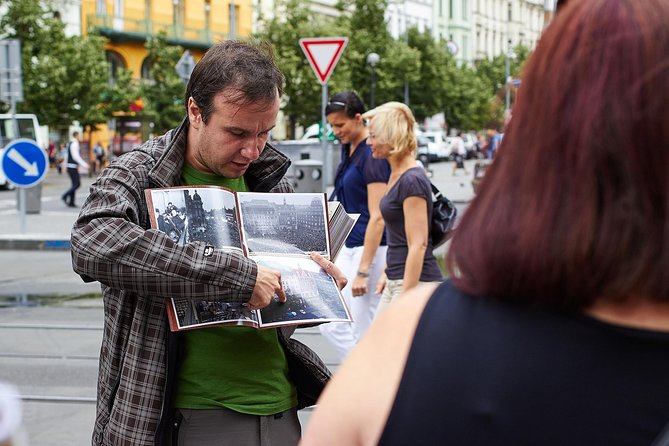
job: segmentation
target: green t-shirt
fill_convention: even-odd
[[[257,415],[270,415],[286,410],[297,405],[297,395],[295,387],[289,377],[287,359],[279,341],[276,329],[258,330],[250,327],[237,326],[197,329],[181,333],[185,347],[186,354],[179,371],[174,407],[188,409],[210,409],[223,407],[243,413]],[[248,187],[243,177],[236,179],[230,179],[200,172],[188,165],[184,165],[181,181],[183,185],[216,185],[239,191],[247,191]]]

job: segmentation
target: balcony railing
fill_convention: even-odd
[[[229,38],[229,33],[215,32],[210,29],[193,28],[171,23],[163,23],[152,20],[138,19],[132,19],[108,15],[89,15],[88,20],[89,31],[96,30],[113,41],[145,41],[148,37],[156,35],[162,31],[166,36],[169,43],[181,45],[190,48],[200,48],[207,49],[215,42]]]

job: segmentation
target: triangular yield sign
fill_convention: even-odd
[[[303,38],[298,41],[309,62],[317,78],[322,85],[326,84],[347,44],[348,40],[346,37],[330,37],[326,38]]]

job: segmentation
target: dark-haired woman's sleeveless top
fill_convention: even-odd
[[[580,314],[563,314],[465,296],[446,281],[434,293],[420,319],[397,395],[379,444],[384,445],[509,445],[558,446],[589,445],[628,445],[649,446],[669,420],[669,333],[625,328],[604,323]]]

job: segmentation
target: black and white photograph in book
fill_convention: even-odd
[[[239,230],[236,218],[236,208],[233,194],[222,194],[220,189],[199,188],[196,190],[184,188],[163,189],[151,190],[150,194],[158,229],[164,232],[178,244],[200,241],[218,248],[228,247],[242,249]]]
[[[190,326],[201,326],[211,324],[221,325],[227,321],[234,325],[246,325],[255,326],[257,323],[256,313],[240,303],[227,302],[220,300],[175,298],[171,300],[180,328],[187,328]]]
[[[269,306],[260,310],[260,320],[264,327],[271,326],[275,323],[295,322],[300,321],[304,323],[310,322],[337,321],[351,321],[350,314],[334,281],[323,269],[312,260],[307,258],[280,258],[269,256],[255,256],[254,260],[261,265],[281,272],[282,285],[288,300],[282,304],[275,299]]]
[[[237,196],[240,208],[241,224],[248,253],[255,255],[264,253],[305,255],[313,251],[325,256],[329,256],[329,243],[327,225],[327,211],[325,197],[323,193],[283,194],[278,196],[274,194],[244,193],[238,191]]]

